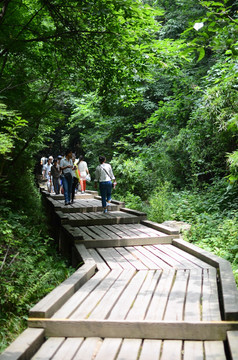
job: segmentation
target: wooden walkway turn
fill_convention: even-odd
[[[0,356],[0,360],[27,359],[44,360],[48,359],[71,360],[193,360],[231,360],[238,359],[238,295],[230,264],[224,260],[182,240],[177,230],[146,220],[146,214],[124,208],[124,204],[117,201],[112,202],[109,213],[103,215],[100,199],[95,192],[88,192],[84,195],[78,197],[73,205],[65,206],[61,195],[55,196],[42,191],[50,219],[57,230],[55,236],[61,252],[72,260],[72,264],[82,264],[75,273],[33,307],[30,311],[27,329]]]

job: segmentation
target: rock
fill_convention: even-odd
[[[167,221],[163,222],[163,225],[165,225],[169,227],[177,229],[180,233],[184,231],[189,231],[191,227],[191,225],[187,223],[186,222],[173,220],[174,221]]]

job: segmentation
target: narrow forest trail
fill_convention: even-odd
[[[73,264],[82,264],[75,273],[33,307],[30,311],[27,329],[0,356],[1,360],[25,359],[112,360],[149,360],[238,359],[238,295],[230,264],[226,261],[191,244],[184,241],[177,230],[146,220],[146,214],[125,208],[122,202],[112,201],[108,213],[103,215],[100,197],[94,191],[78,195],[74,204],[66,207],[61,195],[52,195],[42,189],[42,195],[61,252],[70,259]]]

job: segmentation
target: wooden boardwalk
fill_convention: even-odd
[[[182,240],[177,230],[146,220],[146,214],[124,208],[124,204],[116,201],[111,204],[109,213],[103,215],[100,199],[95,192],[87,192],[85,196],[77,196],[75,203],[66,207],[61,197],[42,192],[51,220],[57,229],[56,236],[61,252],[71,258],[73,264],[82,264],[74,274],[44,298],[30,310],[28,328],[0,356],[0,360],[27,359],[44,360],[48,359],[71,360],[196,360],[231,360],[238,359],[238,295],[230,264],[224,260]]]

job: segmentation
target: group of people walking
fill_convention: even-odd
[[[61,186],[62,186],[66,205],[73,204],[76,190],[79,183],[81,187],[81,193],[85,193],[86,189],[86,181],[91,179],[87,164],[81,154],[78,160],[71,150],[67,150],[64,157],[60,156],[55,159],[51,156],[47,159],[41,158],[42,170],[43,179],[47,179],[47,183],[48,191],[51,191],[53,182],[54,193],[59,194],[61,191]],[[99,188],[101,196],[103,209],[104,213],[107,213],[111,198],[112,187],[115,187],[116,183],[112,168],[110,164],[106,162],[105,156],[99,156],[99,164],[96,169],[95,174],[94,186],[96,190],[98,181],[99,183]],[[44,160],[46,164],[42,164]]]

